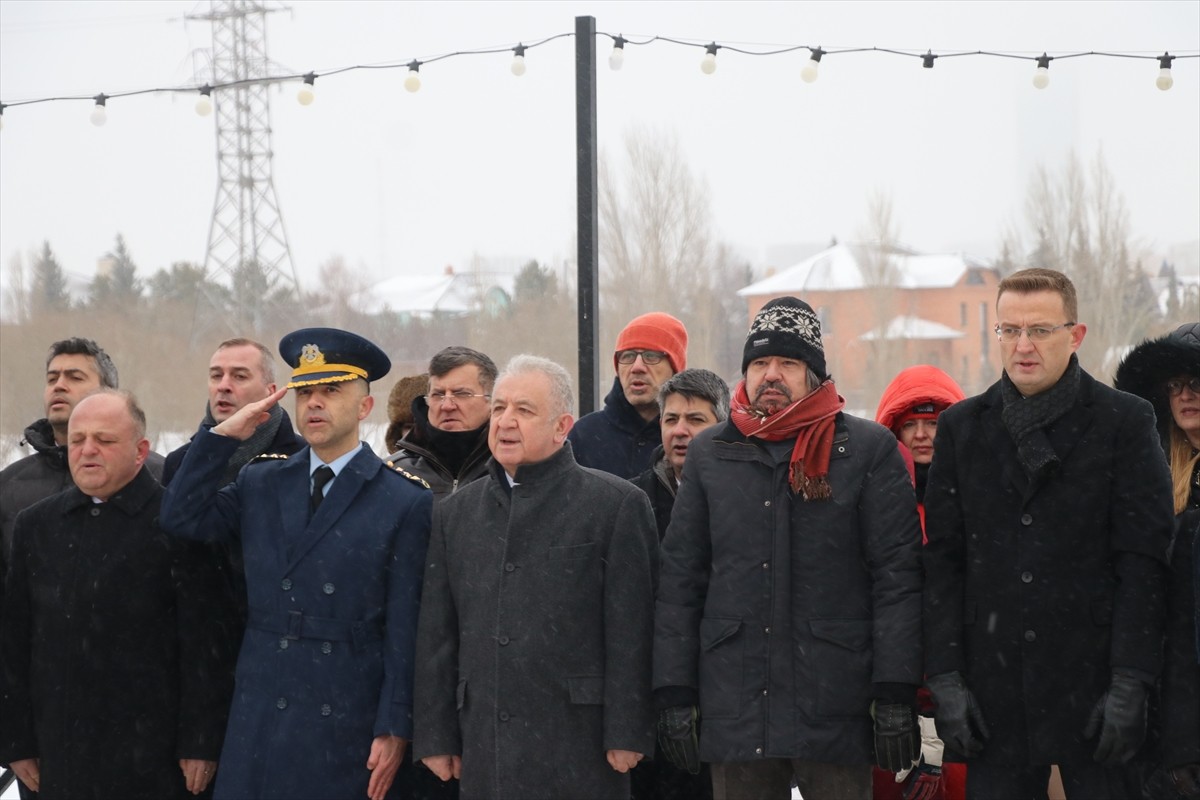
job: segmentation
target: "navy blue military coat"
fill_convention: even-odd
[[[370,775],[365,765],[374,736],[389,734],[411,739],[415,640],[422,572],[431,521],[432,493],[391,469],[365,446],[340,472],[315,515],[309,511],[309,448],[290,458],[253,463],[242,470],[235,482],[218,491],[221,472],[238,441],[206,431],[198,433],[163,499],[161,523],[168,531],[188,538],[212,541],[241,537],[245,565],[250,616],[238,661],[234,700],[216,784],[216,798],[364,797]]]

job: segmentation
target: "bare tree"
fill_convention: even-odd
[[[859,237],[860,243],[856,248],[858,261],[861,267],[867,301],[866,313],[872,321],[861,398],[854,400],[864,408],[869,405],[866,399],[877,400],[892,379],[905,353],[905,340],[890,337],[889,327],[897,312],[898,306],[895,295],[898,282],[898,270],[895,263],[899,236],[893,215],[891,195],[881,191],[874,191],[868,196],[867,219]]]
[[[1139,266],[1146,249],[1132,236],[1127,208],[1101,151],[1087,167],[1074,151],[1057,173],[1042,164],[1035,170],[1025,199],[1025,229],[1010,230],[1003,243],[1008,253],[1026,253],[1024,266],[1043,266],[1064,272],[1074,281],[1080,298],[1079,321],[1088,324],[1087,345],[1078,352],[1083,366],[1098,377],[1111,375],[1125,348],[1153,332],[1161,321],[1148,277]]]
[[[748,267],[712,236],[713,222],[706,183],[687,165],[674,135],[642,128],[630,131],[625,138],[622,164],[616,165],[604,154],[601,158],[600,172],[601,352],[614,342],[621,328],[634,316],[651,311],[663,311],[679,317],[689,330],[689,364],[711,368],[729,377],[740,362],[731,341],[739,342],[745,330],[745,304],[733,293],[749,282]]]
[[[6,265],[7,285],[4,298],[3,317],[8,323],[20,325],[26,322],[31,318],[30,293],[27,283],[27,276],[24,256],[18,251],[12,254]]]

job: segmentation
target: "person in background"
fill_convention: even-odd
[[[83,397],[100,388],[117,389],[119,384],[117,368],[110,356],[94,340],[75,337],[53,342],[47,354],[43,393],[45,416],[25,428],[22,443],[31,446],[34,452],[0,470],[0,536],[4,545],[0,549],[0,560],[6,559],[12,545],[13,526],[18,513],[38,501],[72,486],[72,479],[68,464],[66,439],[69,417],[74,407]],[[145,462],[152,475],[158,479],[163,473],[163,456],[150,451]],[[0,583],[3,579],[3,569],[0,569]]]
[[[935,452],[925,493],[926,521],[924,616],[927,685],[935,704],[936,726],[951,761],[967,760],[967,800],[1046,797],[1051,765],[1058,765],[1068,800],[1111,800],[1128,797],[1126,765],[1144,742],[1149,694],[1161,670],[1165,611],[1166,558],[1173,528],[1170,475],[1156,436],[1153,409],[1148,402],[1104,386],[1081,369],[1076,353],[1086,336],[1073,283],[1059,271],[1035,268],[1014,272],[998,284],[996,332],[1004,369],[1000,379],[981,395],[958,402],[939,416]]]
[[[400,441],[410,435],[414,428],[413,401],[418,397],[428,394],[429,380],[428,372],[417,375],[405,376],[399,379],[389,394],[387,409],[389,425],[385,435],[385,447],[390,453],[400,449]]]
[[[682,322],[663,312],[651,312],[635,318],[619,333],[613,359],[617,374],[603,408],[581,417],[572,428],[569,437],[577,462],[582,466],[594,468],[628,479],[636,476],[651,465],[655,449],[662,444],[659,422],[658,393],[661,386],[670,376],[686,368],[688,334]]]
[[[957,382],[943,371],[930,365],[918,365],[901,370],[883,392],[876,413],[876,422],[891,430],[912,463],[914,484],[924,540],[924,496],[937,428],[937,418],[943,410],[966,397]],[[965,768],[962,764],[942,763],[943,744],[936,734],[928,692],[923,689],[918,693],[922,739],[922,764],[910,772],[893,773],[875,768],[873,800],[962,800],[965,792]]]
[[[199,429],[207,430],[229,418],[248,403],[264,399],[276,391],[274,357],[266,347],[257,341],[238,337],[221,342],[211,357],[208,369],[208,395],[205,414]],[[268,417],[229,459],[222,477],[223,485],[232,482],[242,467],[264,453],[291,455],[303,447],[304,443],[295,433],[290,417],[280,405],[271,407]],[[162,477],[163,486],[168,486],[190,446],[190,440],[167,455]]]
[[[646,493],[654,510],[660,543],[666,533],[690,442],[699,432],[728,419],[730,402],[729,388],[719,376],[709,370],[690,368],[673,375],[660,388],[658,398],[663,445],[656,450],[652,466],[631,481]],[[696,775],[671,763],[657,745],[654,759],[643,760],[631,773],[632,800],[709,800],[712,796],[712,784],[708,766],[703,763]]]
[[[466,484],[485,475],[489,454],[487,442],[490,398],[497,375],[497,369],[492,359],[485,354],[467,347],[451,346],[440,351],[430,360],[428,392],[412,400],[410,406],[414,422],[412,432],[400,441],[396,451],[387,457],[387,461],[428,481],[437,500],[452,494]]]
[[[1137,345],[1117,368],[1115,387],[1150,401],[1155,409],[1159,432],[1172,474],[1176,520],[1168,605],[1167,653],[1162,684],[1160,760],[1162,769],[1152,775],[1144,792],[1154,798],[1200,798],[1200,595],[1196,592],[1200,584],[1200,322],[1183,324],[1168,335]]]

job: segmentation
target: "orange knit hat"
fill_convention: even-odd
[[[627,324],[618,336],[614,353],[614,367],[617,367],[617,354],[624,350],[639,349],[646,349],[665,352],[674,372],[680,372],[686,368],[686,355],[688,339],[687,332],[682,322],[671,315],[661,312],[651,312],[637,317]]]

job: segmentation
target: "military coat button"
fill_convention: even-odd
[[[509,637],[505,636],[500,636],[498,641],[500,645],[504,646],[510,643]]]
[[[1031,525],[1033,521],[1033,517],[1028,513],[1026,513],[1021,516],[1020,520],[1022,525],[1027,526]]]
[[[1028,571],[1024,571],[1021,575],[1021,581],[1027,584],[1033,582],[1033,574]]]
[[[100,512],[99,508],[94,506],[90,511],[90,515],[94,517],[99,516]]]
[[[335,588],[334,583],[328,582],[323,585],[322,590],[326,595],[331,595],[335,592]]]
[[[283,591],[290,591],[292,587],[292,580],[289,578],[284,578],[281,582],[280,586]]]
[[[509,713],[505,711],[501,711],[498,716],[499,716],[500,721],[506,722],[509,721],[510,717]]]
[[[289,645],[289,640],[285,638],[281,638],[279,641],[279,647],[282,651],[288,649]]]
[[[504,570],[511,573],[515,570],[515,566],[512,562],[507,562],[504,566]]]
[[[285,697],[279,697],[276,702],[276,707],[281,710],[286,709],[288,702]]]
[[[330,716],[332,712],[331,706],[328,704],[322,704],[320,710],[321,716]]]
[[[1026,642],[1032,642],[1036,641],[1037,636],[1035,631],[1031,630],[1026,630],[1024,633],[1024,638]]]
[[[320,649],[322,653],[327,655],[331,653],[333,648],[331,642],[325,641],[320,644]]]

